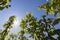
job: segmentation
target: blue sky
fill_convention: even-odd
[[[42,4],[46,3],[46,0],[13,0],[8,4],[11,4],[11,7],[7,9],[6,8],[2,11],[0,11],[0,29],[3,29],[3,24],[7,21],[10,16],[15,15],[16,15],[18,21],[20,22],[20,21],[26,14],[26,12],[32,12],[34,14],[32,15],[38,18],[38,19],[42,17],[41,16],[45,14],[45,11],[43,10],[39,10],[36,8],[40,5],[44,5]],[[19,28],[15,27],[12,29],[12,32],[16,32],[14,33],[18,32]],[[60,26],[60,24],[59,24],[57,25],[56,24],[56,29],[59,28],[60,28],[60,27],[57,27]],[[48,17],[53,17],[54,19],[53,15],[49,15]]]

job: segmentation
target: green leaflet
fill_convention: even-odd
[[[55,19],[52,25],[54,26],[60,22],[60,18],[56,18],[58,19]]]

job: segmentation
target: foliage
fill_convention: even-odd
[[[54,23],[52,19],[53,18],[47,18],[46,20],[46,15],[43,15],[41,19],[39,20],[38,20],[33,16],[32,15],[30,12],[29,14],[25,16],[25,17],[21,22],[20,27],[25,30],[23,31],[27,34],[31,34],[32,35],[28,37],[30,38],[31,37],[35,38],[35,40],[50,40],[48,39],[53,40],[57,40],[59,38],[55,39],[55,38],[51,36],[55,36],[53,35],[57,34],[60,35],[60,34],[59,34],[60,28],[59,31],[58,31],[54,29],[54,25],[56,25],[58,23],[55,21],[59,19],[54,20]],[[43,33],[46,32],[48,36],[47,36]],[[59,22],[59,21],[58,20],[58,22]],[[22,32],[22,34],[23,34],[23,33]]]
[[[13,23],[16,18],[16,16],[11,16],[7,22],[7,23],[4,24],[3,27],[4,25],[4,29],[0,34],[0,40],[4,40],[5,38],[8,34],[11,28]]]
[[[0,10],[4,10],[2,9],[10,7],[9,2],[12,0],[0,0]]]
[[[60,16],[57,17],[59,18],[54,19],[50,18],[46,18],[47,15],[45,15],[44,14],[40,20],[38,20],[33,16],[32,15],[30,12],[28,15],[26,15],[24,19],[22,19],[20,26],[23,30],[24,28],[24,32],[27,34],[31,34],[31,36],[28,36],[36,39],[34,40],[59,40],[60,36],[60,34],[57,32],[60,32],[60,29],[55,30],[54,28],[56,24],[57,25],[60,21]],[[50,0],[50,2],[47,2],[47,3],[40,6],[38,6],[39,11],[41,9],[46,10],[46,13],[48,14],[52,14],[57,15],[58,13],[58,16],[60,12],[59,8],[60,10],[59,6],[60,8],[59,4],[60,6],[60,0]],[[57,39],[52,36],[56,35],[57,33],[58,37]],[[45,31],[47,34],[46,36],[44,33]],[[47,35],[48,35],[48,36],[47,37]]]
[[[46,10],[47,15],[48,14],[55,14],[55,15],[60,13],[60,0],[51,0],[45,4],[41,6],[38,6],[39,11],[40,10],[42,9]]]
[[[12,40],[10,39],[15,40],[30,40],[27,38],[32,38],[36,40],[59,40],[60,38],[60,29],[54,29],[55,25],[57,25],[60,21],[60,16],[58,16],[58,17],[54,19],[50,18],[47,18],[47,15],[43,15],[42,18],[39,19],[39,20],[33,16],[31,12],[27,13],[29,14],[25,14],[27,15],[21,20],[20,25],[19,27],[23,30],[20,30],[20,32],[16,34],[10,33],[12,34],[9,34],[10,30],[11,29],[13,24],[14,24],[14,20],[16,20],[16,16],[11,16],[7,22],[3,25],[4,29],[5,30],[0,30],[0,40]],[[48,15],[51,14],[52,14],[56,15],[60,13],[60,0],[50,0],[50,1],[45,4],[44,4],[40,6],[38,6],[39,11],[40,9],[43,10],[41,9],[45,10]],[[4,8],[8,8],[10,0],[0,0],[0,10],[3,10]],[[30,34],[30,36],[28,37],[24,36],[24,34]],[[57,34],[59,36],[56,38],[52,37],[55,35]],[[48,35],[45,34],[46,32],[47,34]]]

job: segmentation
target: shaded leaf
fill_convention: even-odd
[[[53,25],[54,26],[60,22],[60,18],[58,18],[54,20]]]

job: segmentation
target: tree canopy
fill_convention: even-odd
[[[39,11],[41,9],[42,9],[46,10],[47,14],[55,14],[60,13],[60,0],[51,0],[45,4],[41,6],[38,6]]]
[[[40,6],[38,6],[39,11],[40,10],[42,10],[42,9],[46,11],[46,15],[43,15],[41,19],[40,17],[39,20],[32,15],[32,12],[28,12],[28,14],[26,14],[26,15],[21,21],[19,27],[21,28],[20,32],[16,33],[18,34],[12,34],[14,33],[9,34],[10,30],[13,26],[11,26],[15,23],[13,23],[15,19],[16,21],[16,16],[11,16],[7,22],[3,25],[4,29],[5,30],[0,30],[0,40],[10,40],[10,39],[14,40],[12,39],[17,40],[29,40],[29,38],[32,38],[36,40],[59,40],[60,38],[60,29],[56,29],[54,28],[60,21],[60,0],[49,0],[51,1],[46,1],[48,2]],[[2,9],[7,8],[9,7],[9,4],[10,0],[0,0],[0,10],[4,10]],[[57,18],[53,19],[51,18],[47,18],[47,15],[51,15],[49,14],[56,15],[54,16],[58,15]],[[24,34],[30,34],[30,36],[28,37],[24,36]],[[55,39],[55,35],[58,35],[57,39],[56,37]],[[47,33],[47,34],[46,35],[46,33]]]
[[[2,9],[10,7],[9,2],[12,0],[0,0],[0,10],[4,10]]]

